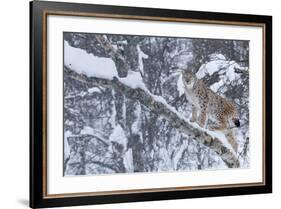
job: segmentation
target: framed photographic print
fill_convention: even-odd
[[[30,171],[30,204],[31,208],[160,200],[217,196],[268,193],[272,192],[272,83],[272,17],[268,16],[127,7],[36,1],[30,3]]]

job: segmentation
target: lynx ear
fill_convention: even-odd
[[[197,70],[193,67],[191,68],[191,72],[194,76],[196,74],[198,70]]]
[[[181,71],[183,75],[187,74],[188,72],[188,70],[186,69],[182,69],[182,71]]]
[[[197,72],[195,68],[194,63],[190,62],[191,63],[187,63],[186,68],[185,70],[188,71],[188,72],[193,74],[193,75],[197,73],[195,72]]]

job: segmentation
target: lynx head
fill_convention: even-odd
[[[183,71],[183,79],[186,84],[189,85],[193,83],[194,83],[194,82],[196,78],[194,74],[190,71]]]

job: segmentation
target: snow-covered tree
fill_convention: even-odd
[[[84,33],[64,33],[64,175],[73,175],[140,172],[175,171],[183,171],[240,167],[246,169],[249,165],[249,112],[248,108],[249,98],[249,45],[247,41],[158,37],[119,35],[103,35]],[[184,97],[183,85],[181,81],[181,70],[191,70],[208,85],[211,90],[233,102],[238,109],[242,127],[234,131],[239,146],[236,154],[221,134],[203,129],[196,124],[190,123],[191,105]]]

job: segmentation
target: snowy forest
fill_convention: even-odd
[[[250,164],[249,116],[249,40],[231,40],[176,37],[164,37],[64,32],[64,84],[63,112],[64,124],[64,176],[113,174],[114,173],[159,172],[190,171],[218,169],[249,168]],[[223,133],[202,128],[197,124],[190,122],[191,112],[191,105],[185,96],[182,75],[182,71],[191,71],[214,92],[232,102],[237,109],[241,126],[233,129],[238,147],[237,151],[233,150]]]

